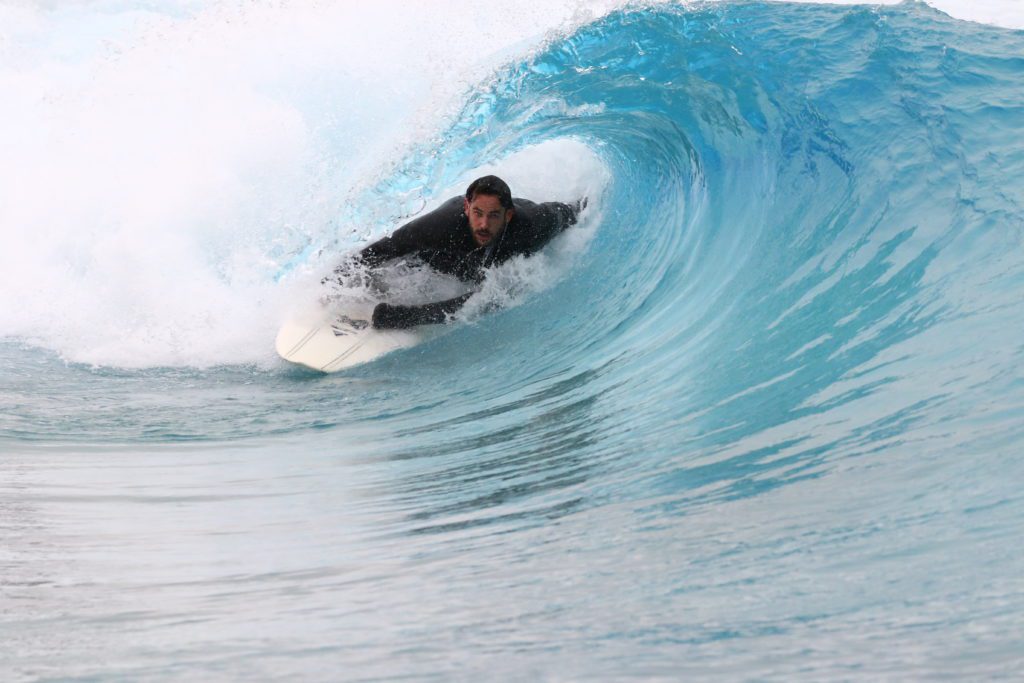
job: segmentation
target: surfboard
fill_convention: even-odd
[[[414,346],[430,336],[428,331],[423,328],[414,328],[407,330],[377,330],[372,327],[371,321],[373,305],[352,305],[339,310],[332,310],[325,307],[308,315],[291,319],[281,327],[275,340],[276,351],[284,360],[326,373],[336,372],[369,362],[393,351]]]

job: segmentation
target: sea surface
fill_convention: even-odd
[[[542,5],[516,0],[498,9],[460,1],[436,8],[96,0],[85,4],[0,4],[0,572],[0,678],[6,681],[231,680],[1020,680],[1024,664],[1024,14],[1018,5],[941,4],[852,5],[748,2]],[[495,171],[534,201],[589,199],[579,225],[538,256],[502,266],[441,337],[334,376],[308,371],[276,359],[272,337],[288,313],[325,295],[320,280],[343,255],[457,193],[475,176]]]

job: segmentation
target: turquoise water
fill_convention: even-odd
[[[79,334],[74,311],[57,326],[11,298],[0,355],[0,665],[8,679],[591,679],[712,677],[775,680],[1019,677],[1023,670],[1024,559],[1016,545],[1024,518],[1024,382],[1020,370],[1024,316],[1024,33],[958,21],[918,3],[887,7],[732,3],[617,11],[558,35],[471,87],[439,136],[400,152],[397,164],[356,184],[330,219],[238,231],[198,220],[202,258],[225,291],[288,299],[331,262],[333,252],[387,229],[397,215],[445,197],[469,174],[507,162],[523,188],[564,172],[592,201],[580,238],[554,247],[564,255],[536,267],[545,285],[512,295],[509,308],[462,322],[438,339],[335,376],[280,365],[268,352],[282,304],[270,304],[239,347],[214,324],[169,343],[143,311],[163,299],[118,297],[99,274],[111,272],[86,242],[42,241],[54,268],[94,298],[110,294],[118,304],[82,321],[111,331],[108,337]],[[163,309],[185,328],[205,303],[187,289]],[[84,226],[82,240],[129,234],[115,221]],[[296,110],[317,117],[316,90],[302,92]],[[121,338],[141,336],[158,349],[151,356]],[[137,291],[148,291],[141,272],[126,271]],[[234,347],[244,363],[222,362]]]

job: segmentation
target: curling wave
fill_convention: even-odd
[[[369,678],[431,672],[443,677],[678,677],[681,671],[779,680],[950,676],[975,680],[1020,671],[1021,559],[1014,549],[1024,512],[1021,459],[1024,249],[1024,32],[967,24],[915,2],[887,8],[748,3],[618,10],[510,64],[469,98],[444,131],[357,194],[331,229],[293,227],[264,246],[264,286],[296,296],[342,252],[453,192],[477,172],[500,171],[517,194],[541,200],[591,197],[582,226],[537,259],[514,262],[494,280],[510,297],[501,311],[464,320],[442,337],[339,375],[321,376],[278,365],[117,369],[63,364],[30,348],[6,344],[5,442],[99,443],[106,489],[131,493],[107,502],[141,557],[152,558],[150,534],[171,510],[178,538],[151,566],[176,565],[189,541],[208,550],[226,543],[263,572],[234,566],[227,554],[200,566],[203,581],[106,578],[167,597],[153,608],[159,634],[137,658],[123,661],[172,662],[188,675],[215,661],[220,673],[324,671],[323,664],[345,659]],[[231,655],[219,661],[190,639],[181,614],[194,612],[215,623]],[[66,501],[59,463],[26,475],[58,511]],[[121,642],[117,627],[60,642],[61,658]],[[255,638],[244,608],[254,599],[293,640]],[[166,477],[150,491],[128,443]],[[107,602],[84,595],[82,613],[104,616]],[[26,648],[41,660],[54,654],[28,631]]]

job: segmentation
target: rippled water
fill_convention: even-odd
[[[584,679],[722,677],[733,679],[1015,678],[1023,672],[1024,561],[1015,543],[1024,518],[1024,380],[1021,376],[1024,262],[1024,32],[956,21],[920,3],[886,7],[732,3],[615,11],[557,35],[471,90],[440,136],[403,148],[397,165],[357,181],[336,218],[241,230],[197,227],[204,263],[227,298],[253,295],[260,303],[231,323],[246,334],[225,333],[216,303],[185,291],[163,300],[138,269],[111,272],[100,254],[106,228],[125,238],[124,215],[86,227],[72,244],[60,229],[38,237],[58,287],[109,303],[96,314],[50,319],[13,283],[0,353],[0,641],[0,665],[12,678]],[[472,316],[438,339],[340,375],[316,375],[270,359],[272,329],[340,250],[449,194],[480,169],[506,170],[517,194],[591,195],[583,226],[540,258],[494,275],[500,287],[533,276],[498,313]],[[125,299],[112,286],[119,277],[138,284]],[[145,264],[153,253],[132,242],[128,252]]]

